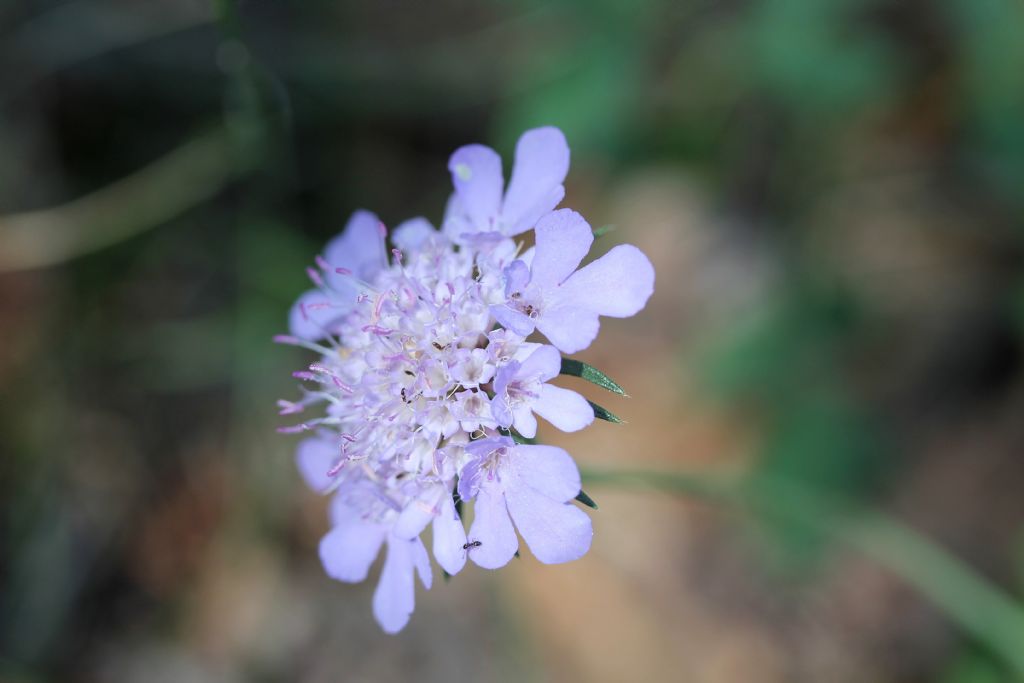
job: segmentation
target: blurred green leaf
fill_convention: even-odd
[[[803,393],[811,386],[829,382],[837,367],[839,350],[845,336],[855,331],[857,311],[851,301],[843,293],[818,291],[800,284],[779,293],[774,299],[748,317],[740,320],[716,340],[706,353],[702,364],[705,380],[712,391],[726,399],[753,399],[771,402],[773,409],[786,409],[778,401],[796,393]]]
[[[970,652],[958,658],[941,674],[940,683],[1009,683],[1012,679],[1009,675],[987,657],[975,652]]]
[[[562,128],[572,143],[574,153],[585,153],[589,150],[614,150],[622,138],[629,105],[636,100],[634,94],[639,82],[635,52],[618,40],[606,41],[597,36],[589,44],[577,45],[575,50],[560,59],[540,62],[524,76],[525,81],[515,88],[522,92],[509,100],[507,107],[499,112],[497,136],[509,150],[523,130],[540,125],[555,125]]]
[[[1024,41],[1021,37],[1024,26],[1024,4],[1003,0],[952,0],[947,7],[957,28],[961,45],[961,63],[957,74],[960,78],[959,104],[967,116],[968,130],[972,144],[967,151],[975,168],[997,185],[1007,199],[1021,203],[1020,187],[1024,184],[1024,91],[1020,83],[1020,74],[1024,72]]]
[[[866,19],[855,16],[864,6],[855,0],[819,0],[815,2],[800,0],[767,0],[751,5],[752,53],[750,63],[764,86],[795,112],[816,118],[820,126],[823,114],[848,119],[852,111],[879,100],[893,89],[898,71],[893,66],[901,63]]]

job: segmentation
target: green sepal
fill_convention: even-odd
[[[577,360],[572,359],[562,358],[560,374],[579,377],[614,393],[625,396],[626,394],[623,388],[602,372],[590,365]]]
[[[593,229],[592,233],[595,239],[599,238],[608,233],[615,231],[618,228],[614,225],[610,224],[606,224]]]
[[[537,444],[537,440],[535,438],[531,438],[525,437],[518,433],[514,431],[510,431],[508,435],[512,438],[515,443],[521,445],[533,445]]]
[[[604,408],[593,402],[588,400],[588,402],[594,411],[595,417],[599,419],[618,424],[624,422],[619,418]]]
[[[575,500],[586,506],[596,510],[599,509],[596,503],[582,488],[575,498]]]
[[[452,576],[451,574],[444,570],[442,570],[442,575],[445,583],[447,584],[451,580]]]

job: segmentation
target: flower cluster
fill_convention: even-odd
[[[290,334],[277,339],[314,350],[320,358],[295,376],[305,381],[300,401],[279,401],[282,415],[316,411],[317,415],[283,431],[312,431],[315,435],[299,443],[298,467],[311,488],[331,494],[331,530],[320,542],[320,556],[327,573],[340,581],[362,582],[383,545],[388,550],[372,606],[378,622],[389,634],[403,629],[414,609],[414,575],[429,589],[432,569],[421,535],[430,525],[433,557],[448,575],[458,574],[468,559],[488,570],[506,565],[518,551],[517,531],[540,562],[557,563],[578,559],[588,551],[593,533],[589,516],[572,502],[581,490],[578,468],[563,448],[523,443],[536,436],[537,415],[563,431],[579,431],[595,419],[594,407],[578,393],[550,384],[562,369],[562,356],[587,348],[598,334],[600,316],[627,317],[639,312],[653,292],[654,272],[649,260],[635,247],[622,244],[580,269],[594,239],[592,229],[576,211],[554,208],[562,201],[570,154],[563,134],[553,127],[527,131],[518,141],[512,177],[505,189],[500,156],[487,147],[472,144],[455,151],[448,164],[455,187],[440,232],[422,217],[403,222],[389,234],[373,213],[357,211],[308,273],[316,288],[300,296],[290,313]],[[525,249],[516,237],[533,229],[535,246]],[[468,533],[462,519],[471,507],[473,514]],[[527,340],[537,330],[548,344]]]

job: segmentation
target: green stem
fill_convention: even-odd
[[[827,500],[795,482],[755,475],[723,475],[719,473],[673,473],[650,471],[582,470],[583,481],[590,485],[615,485],[653,489],[731,503],[755,513],[781,514],[789,521],[841,542],[869,557],[913,586],[963,628],[998,655],[1020,676],[1024,678],[1024,609],[1019,602],[932,541],[895,519],[842,502]]]

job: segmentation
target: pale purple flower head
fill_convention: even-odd
[[[578,393],[551,384],[563,369],[562,355],[587,347],[598,333],[598,315],[624,317],[640,311],[653,291],[653,268],[635,247],[619,246],[580,270],[593,238],[588,224],[571,210],[552,211],[562,199],[570,155],[563,134],[551,127],[526,132],[519,140],[510,183],[504,188],[500,157],[487,147],[472,145],[458,149],[449,161],[455,188],[441,232],[421,217],[404,222],[389,235],[375,214],[358,210],[308,272],[315,287],[301,296],[289,314],[290,334],[277,339],[315,351],[317,359],[295,375],[305,383],[298,400],[279,402],[282,414],[306,419],[280,432],[315,432],[299,444],[296,464],[310,488],[332,496],[330,526],[319,547],[326,574],[343,582],[362,581],[385,545],[386,558],[373,601],[374,616],[389,634],[402,630],[414,608],[416,575],[428,590],[431,584],[430,560],[420,535],[430,526],[434,560],[452,576],[470,560],[484,568],[499,568],[517,554],[517,529],[535,556],[544,563],[568,562],[586,554],[592,540],[591,518],[572,502],[580,493],[580,474],[570,455],[558,447],[516,444],[537,434],[537,415],[564,431],[581,430],[595,419],[594,407]],[[513,237],[536,227],[536,247],[525,252]],[[536,328],[551,344],[526,340]],[[463,514],[470,509],[474,518],[467,534]]]

